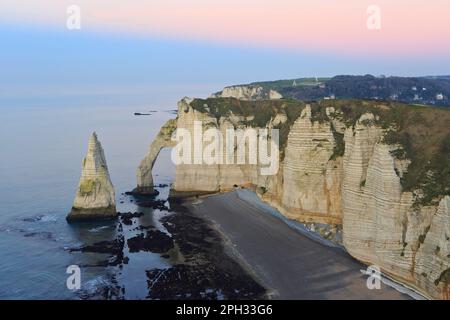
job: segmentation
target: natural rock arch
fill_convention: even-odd
[[[151,144],[149,150],[144,158],[141,162],[137,170],[137,187],[133,191],[134,193],[139,194],[151,195],[157,193],[154,188],[153,180],[152,175],[152,170],[155,162],[161,150],[166,147],[173,147],[175,143],[171,140],[172,134],[176,128],[176,119],[170,119],[162,126],[159,132]]]

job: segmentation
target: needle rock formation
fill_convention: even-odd
[[[69,222],[73,221],[97,219],[109,219],[117,216],[115,201],[115,193],[113,185],[110,178],[103,149],[99,141],[95,132],[90,136],[87,154],[82,163],[82,172],[72,209],[67,218]]]

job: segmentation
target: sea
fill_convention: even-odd
[[[145,270],[170,267],[171,261],[153,252],[125,253],[130,261],[121,268],[92,266],[104,258],[101,254],[70,252],[69,249],[101,241],[115,239],[117,230],[114,223],[98,222],[70,225],[65,219],[72,205],[81,171],[81,162],[86,153],[89,135],[96,131],[104,149],[112,181],[115,187],[117,208],[120,212],[144,212],[143,220],[166,232],[159,219],[170,213],[150,208],[140,208],[124,193],[133,189],[136,184],[136,169],[162,124],[169,119],[176,117],[176,102],[184,96],[205,97],[221,87],[216,85],[177,85],[167,86],[149,85],[124,88],[120,86],[84,89],[56,87],[28,90],[1,90],[0,100],[0,299],[81,299],[83,295],[95,294],[99,287],[107,286],[112,274],[123,289],[123,299],[145,299],[148,293]],[[170,150],[162,149],[153,172],[155,185],[161,185],[159,199],[167,198],[175,167],[170,160]],[[70,265],[81,266],[81,290],[68,288],[66,281],[70,275],[67,271]],[[137,116],[134,112],[150,114]]]

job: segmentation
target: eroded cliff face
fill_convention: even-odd
[[[276,91],[272,89],[266,89],[260,86],[248,85],[237,86],[232,86],[224,88],[222,91],[212,95],[212,97],[218,98],[216,97],[229,98],[229,97],[236,98],[242,100],[266,100],[281,99],[282,95]]]
[[[364,120],[372,119],[374,115],[366,115],[352,128],[347,128],[345,136],[346,149],[344,159],[344,175],[342,187],[343,225],[344,246],[351,255],[363,262],[380,266],[384,272],[418,290],[430,298],[449,299],[448,281],[449,257],[449,224],[450,212],[448,208],[449,196],[442,198],[438,206],[428,206],[420,207],[414,206],[414,198],[412,192],[403,192],[400,178],[405,168],[404,164],[393,157],[391,153],[396,147],[382,143],[383,130],[370,122],[363,124]]]
[[[330,160],[334,152],[335,142],[331,122],[320,123],[311,119],[311,109],[308,104],[291,128],[288,137],[284,162],[283,179],[283,190],[281,200],[281,206],[287,216],[301,221],[329,223],[341,223],[340,192],[340,183],[342,172],[341,159]]]
[[[86,156],[83,160],[82,165],[82,171],[75,198],[72,209],[67,218],[68,221],[100,219],[112,218],[117,216],[115,202],[115,192],[109,174],[104,152],[95,132],[94,132],[89,140],[88,149]]]
[[[220,164],[212,164],[208,165],[204,164],[196,164],[198,160],[201,163],[203,159],[198,159],[193,155],[192,160],[192,164],[180,164],[176,166],[176,171],[173,189],[178,192],[202,191],[203,192],[214,192],[231,190],[236,185],[241,185],[258,182],[258,169],[256,165]],[[228,117],[222,117],[218,119],[207,112],[201,112],[191,107],[189,99],[184,99],[179,102],[178,107],[177,128],[182,128],[190,132],[191,136],[194,136],[194,122],[198,121],[202,123],[203,132],[209,128],[218,128],[224,137],[226,129],[244,128],[242,123],[246,121],[246,117],[237,115],[230,113]],[[194,140],[192,140],[192,150],[194,150]],[[202,149],[209,143],[204,142]],[[205,108],[209,108],[206,104]]]
[[[400,146],[385,141],[386,133],[393,128],[385,125],[380,116],[372,112],[358,113],[343,107],[298,104],[297,109],[280,100],[272,108],[265,126],[269,128],[280,128],[282,154],[278,173],[270,176],[259,175],[259,165],[195,164],[176,165],[176,176],[173,189],[178,192],[215,192],[231,190],[238,185],[254,189],[260,197],[288,217],[304,223],[328,224],[334,228],[342,226],[344,246],[351,255],[363,262],[380,266],[385,273],[416,289],[430,298],[450,299],[450,196],[436,197],[437,204],[417,205],[417,195],[411,191],[405,191],[402,182],[411,162],[408,158],[398,158],[393,156]],[[219,128],[223,133],[228,128],[258,127],[254,121],[260,110],[254,111],[253,115],[246,112],[238,113],[236,108],[217,113],[210,101],[194,108],[191,99],[183,99],[179,104],[176,126],[194,132],[194,121],[201,121],[205,128],[212,127]],[[140,183],[144,186],[151,178],[151,166],[141,165],[142,173]],[[233,101],[238,106],[242,107],[239,102]]]

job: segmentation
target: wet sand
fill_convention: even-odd
[[[380,290],[369,290],[366,285],[366,276],[359,270],[366,269],[364,265],[355,260],[342,249],[326,246],[311,239],[290,227],[280,219],[266,212],[239,198],[236,192],[232,192],[203,198],[187,206],[195,214],[212,222],[225,238],[229,248],[268,290],[269,297],[276,299],[410,299],[410,297],[382,283]]]

